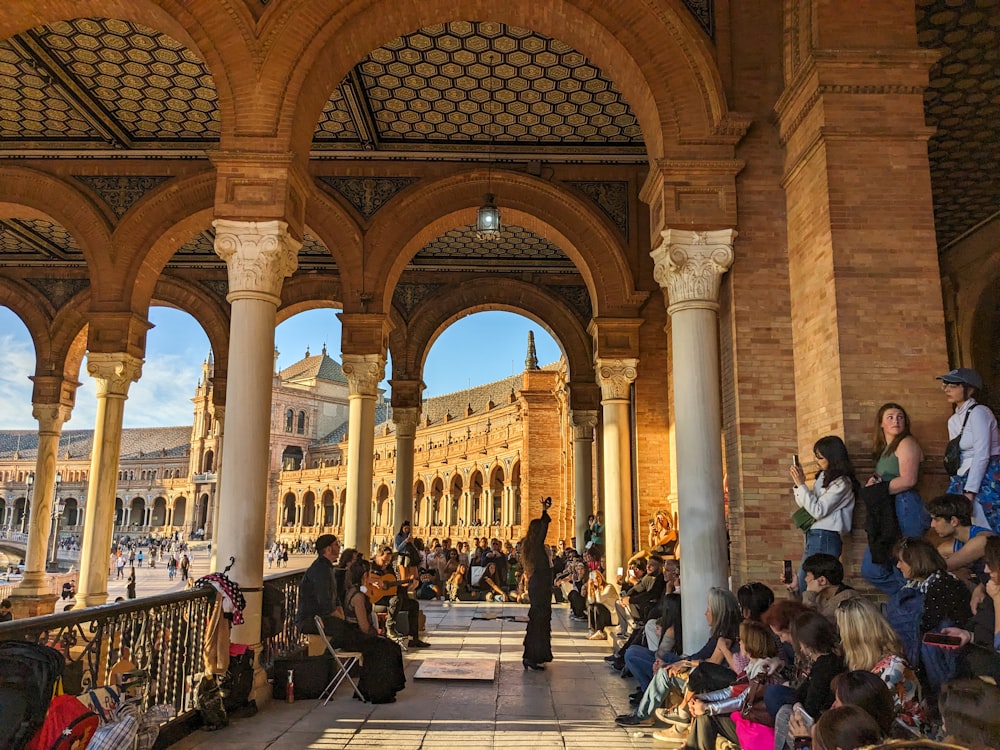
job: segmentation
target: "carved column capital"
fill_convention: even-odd
[[[395,407],[392,412],[392,418],[396,428],[396,433],[398,438],[415,438],[416,429],[420,413],[419,407]]]
[[[342,370],[348,381],[349,389],[349,396],[376,397],[378,392],[378,385],[384,377],[386,358],[379,354],[343,354]]]
[[[594,430],[598,421],[598,412],[590,410],[573,410],[571,413],[571,421],[573,428],[573,440],[592,440],[594,435]]]
[[[39,425],[38,431],[39,435],[52,434],[56,435],[61,434],[61,429],[64,423],[70,419],[72,412],[72,407],[60,403],[50,404],[34,403],[32,413]]]
[[[113,353],[89,352],[87,356],[87,372],[95,381],[97,396],[102,397],[111,396],[126,397],[131,383],[137,381],[141,375],[143,360],[123,352]]]
[[[595,366],[595,371],[597,382],[601,389],[603,402],[615,400],[628,400],[630,395],[630,387],[637,377],[637,368],[638,360],[634,358],[623,359],[597,360]]]
[[[213,221],[216,232],[214,252],[227,263],[230,290],[227,299],[230,303],[237,299],[262,299],[270,301],[276,305],[280,303],[280,294],[284,278],[292,274],[297,269],[297,254],[301,243],[288,233],[288,223],[281,221],[246,222],[221,219]]]
[[[661,233],[662,243],[650,253],[654,261],[654,279],[661,285],[670,315],[682,309],[695,308],[717,310],[721,277],[731,266],[734,260],[733,241],[737,234],[735,230],[729,229],[699,232],[685,230],[667,229]]]

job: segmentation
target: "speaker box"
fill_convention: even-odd
[[[303,699],[314,699],[319,697],[332,678],[336,667],[333,658],[328,654],[318,656],[301,656],[290,658],[276,658],[272,666],[273,698],[277,700],[284,700],[286,696],[286,688],[289,670],[293,670],[294,691],[296,700]]]

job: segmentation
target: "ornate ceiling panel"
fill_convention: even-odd
[[[938,128],[929,145],[936,228],[939,247],[944,247],[1000,210],[1000,179],[996,170],[1000,159],[1000,17],[993,2],[971,2],[957,3],[952,0],[916,0],[919,41],[922,46],[942,50],[943,56],[931,70],[929,87],[925,95],[925,109],[928,125]]]
[[[171,178],[167,176],[101,176],[75,175],[74,178],[96,192],[119,219],[139,200],[147,193]]]
[[[575,146],[614,145],[642,150],[643,142],[637,120],[615,85],[581,54],[563,43],[529,30],[494,22],[457,21],[423,28],[374,50],[359,64],[329,101],[314,135],[318,144],[340,143],[355,148],[394,145],[465,144],[557,144],[564,149]]]
[[[322,182],[335,190],[352,204],[365,219],[369,219],[396,194],[418,180],[414,177],[323,177],[317,178]]]
[[[547,240],[520,226],[504,226],[501,240],[494,242],[481,242],[476,239],[476,231],[472,225],[448,231],[421,249],[406,267],[412,270],[474,270],[497,271],[522,270],[543,270],[547,272],[559,272],[576,273],[576,269],[571,260],[556,246]]]
[[[199,233],[179,248],[167,265],[168,268],[183,268],[200,267],[225,268],[225,264],[214,251],[215,232],[209,228]],[[298,268],[302,270],[335,268],[333,258],[323,243],[307,232],[304,236],[302,245],[298,254]]]
[[[0,265],[41,265],[81,266],[86,263],[82,252],[73,237],[66,228],[58,224],[38,219],[28,219],[13,218],[0,220]]]

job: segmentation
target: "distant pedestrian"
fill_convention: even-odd
[[[168,580],[174,580],[177,572],[178,562],[175,556],[171,555],[171,556],[167,563]]]
[[[275,556],[273,551],[269,550],[267,554],[267,561],[269,569],[273,567]]]
[[[127,599],[132,600],[136,598],[136,583],[135,568],[131,567],[126,590]]]
[[[138,568],[143,566],[144,556],[143,552],[140,549],[137,555]]]
[[[116,579],[120,580],[120,579],[124,578],[124,569],[126,562],[125,556],[120,554],[116,560],[116,568],[117,572]]]
[[[183,553],[179,564],[181,576],[181,581],[188,581],[189,575],[190,561],[187,554]]]

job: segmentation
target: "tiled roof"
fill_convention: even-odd
[[[128,428],[122,430],[121,460],[134,460],[143,458],[186,456],[190,448],[191,426],[172,427]],[[36,431],[19,430],[15,431],[0,431],[0,461],[13,460],[17,450],[22,460],[37,457],[38,436]],[[73,459],[90,456],[93,443],[93,430],[64,430],[59,441],[58,460],[65,460],[67,450]]]
[[[340,364],[328,356],[325,347],[320,355],[308,356],[301,360],[280,371],[279,376],[282,381],[291,381],[313,379],[319,379],[347,384],[347,380],[344,375]]]
[[[348,422],[346,421],[331,432],[316,440],[313,445],[326,445],[337,444],[343,441],[348,432]],[[387,421],[391,426],[391,407],[390,403],[384,400],[380,400],[376,403],[375,422],[380,428]]]

